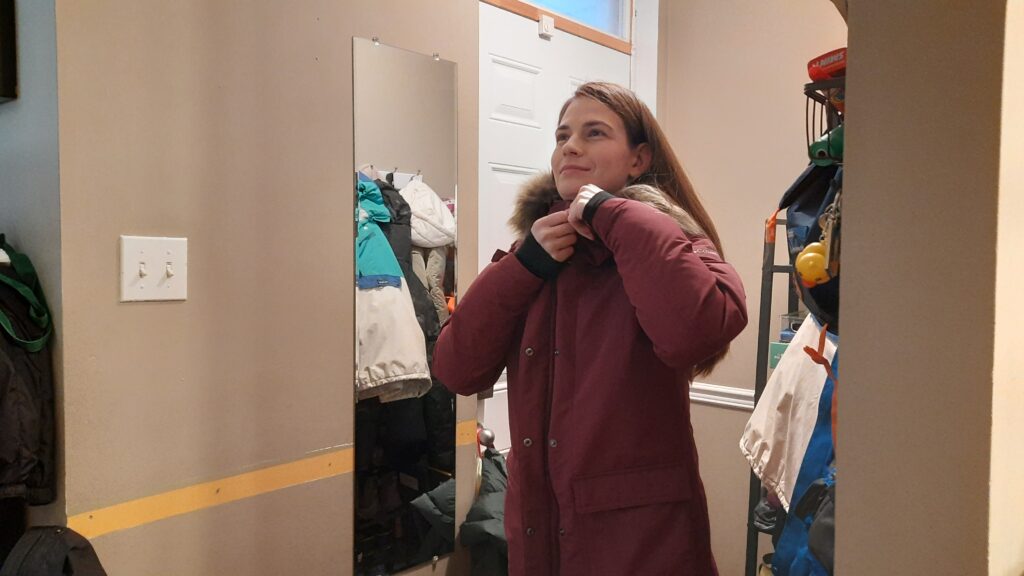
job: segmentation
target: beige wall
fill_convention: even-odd
[[[437,62],[430,55],[397,49],[385,44],[376,47],[369,39],[362,39],[355,49],[355,165],[372,164],[380,171],[414,172],[421,170],[425,181],[441,198],[454,198],[456,181],[456,66],[444,56]]]
[[[1024,219],[1024,175],[1020,172],[1024,159],[1024,60],[1024,2],[1007,2],[1002,97],[1002,113],[995,302],[995,347],[993,372],[991,486],[989,509],[989,574],[1017,576],[1024,573],[1024,498],[1024,460],[1020,456],[1020,421],[1024,411],[1024,338],[1019,322],[1024,316],[1024,301],[1021,297],[1021,287],[1024,283],[1024,272],[1019,259],[1024,247],[1024,228],[1020,224]]]
[[[764,220],[774,211],[783,193],[807,165],[805,142],[805,98],[801,90],[807,81],[806,64],[811,58],[846,44],[846,26],[834,6],[821,0],[798,0],[786,2],[747,2],[735,0],[695,0],[661,3],[659,102],[659,120],[718,228],[728,260],[738,269],[747,292],[747,304],[752,318],[746,330],[733,343],[731,353],[708,380],[717,384],[753,388]],[[779,282],[777,312],[784,312],[785,285]]]
[[[1015,222],[1020,212],[1020,177],[1004,172],[1000,182],[1001,126],[1020,131],[1019,112],[1000,110],[1019,106],[1019,98],[1003,100],[1004,33],[1021,35],[1019,19],[1012,32],[1005,29],[1006,2],[953,1],[936,10],[931,3],[854,3],[850,10],[850,65],[847,88],[848,119],[844,213],[844,243],[843,266],[843,365],[840,388],[839,452],[842,477],[837,512],[837,574],[989,574],[1020,576],[1020,485],[1006,485],[1020,476],[1019,464],[1009,465],[1011,450],[1019,460],[1019,442],[1012,448],[993,434],[1008,433],[1019,439],[1020,395],[1011,387],[1013,363],[1009,356],[1014,336],[1000,328],[1020,327],[1021,305],[1009,298],[1009,289],[1019,298],[1019,268],[1009,268],[1019,249],[1019,233],[997,224]],[[1002,135],[1004,170],[1019,170],[1020,135]],[[1013,42],[1007,69],[1020,71],[1020,45]],[[990,521],[990,507],[1007,505],[1006,511]],[[1019,96],[1018,79],[1008,93]],[[989,534],[990,526],[1007,532]]]
[[[99,554],[109,576],[159,575],[164,576],[268,574],[277,576],[292,575],[343,575],[352,561],[351,546],[338,542],[339,526],[353,509],[346,503],[353,498],[351,477],[346,476],[298,486],[167,519],[102,537],[97,541]]]
[[[435,52],[459,64],[459,179],[462,205],[475,214],[477,108],[477,5],[475,1],[241,2],[103,0],[86,3],[61,0],[56,6],[61,161],[60,172],[64,335],[66,491],[68,515],[301,458],[317,452],[352,445],[353,285],[351,209],[352,125],[352,36],[380,36],[383,42],[429,54]],[[112,574],[218,573],[225,566],[250,566],[277,575],[288,559],[303,553],[340,561],[310,566],[308,573],[335,573],[351,560],[351,475],[307,488],[293,488],[95,539],[97,548]],[[176,303],[118,304],[118,234],[185,236],[190,240],[189,300]],[[469,238],[460,260],[475,262],[475,223],[462,220],[460,238]],[[147,557],[157,538],[169,538],[182,546],[181,555]],[[275,524],[255,533],[246,528],[256,521]],[[459,402],[463,418],[472,418],[472,409]],[[461,492],[460,511],[465,514],[467,491]],[[258,549],[260,562],[244,558]],[[311,540],[303,527],[318,531]]]
[[[726,408],[693,403],[691,407],[691,416],[700,459],[700,470],[707,497],[712,529],[712,547],[721,576],[739,576],[743,574],[746,548],[746,525],[750,475],[750,467],[738,448],[738,440],[750,415],[749,410]],[[761,556],[771,551],[769,536],[762,536],[759,551]]]
[[[763,240],[763,222],[777,206],[782,194],[806,166],[803,84],[807,83],[806,64],[813,57],[846,44],[846,27],[839,13],[827,1],[805,0],[786,2],[751,2],[711,0],[695,0],[684,2],[661,2],[658,118],[717,226],[729,261],[737,268],[745,285],[750,323],[733,345],[729,356],[706,381],[731,387],[753,388]],[[731,409],[694,405],[692,412],[712,522],[713,548],[723,576],[743,574],[749,469],[737,446],[749,413]],[[781,277],[775,284],[774,318],[785,310],[785,282]],[[781,249],[777,261],[785,261]]]

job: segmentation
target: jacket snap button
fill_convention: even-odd
[[[525,354],[528,356],[533,356],[534,354],[534,350],[531,348],[529,347],[525,349]]]
[[[533,528],[529,527],[525,531],[527,536],[533,536],[535,532],[535,531]]]
[[[556,357],[557,356],[560,354],[559,350],[555,349],[553,353]]]
[[[553,447],[557,447],[557,443],[558,444],[556,439],[550,439],[549,442],[550,447],[555,448]]]
[[[559,531],[559,535],[561,536],[565,536],[566,532],[564,528],[560,528]]]
[[[528,438],[524,438],[523,443],[524,446],[528,447],[532,446],[532,439]]]

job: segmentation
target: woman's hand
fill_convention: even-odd
[[[574,246],[578,238],[576,229],[568,221],[569,215],[568,211],[560,211],[545,216],[535,221],[531,228],[531,233],[541,247],[557,262],[566,262],[574,252]]]
[[[584,210],[588,202],[598,193],[603,192],[600,188],[591,184],[583,185],[573,200],[568,211],[568,222],[579,235],[591,240],[595,240],[595,236],[589,225],[583,218]]]

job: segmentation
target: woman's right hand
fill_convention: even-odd
[[[578,234],[568,220],[569,211],[559,211],[543,217],[535,221],[531,228],[531,233],[544,250],[557,262],[566,262],[574,252],[574,246],[578,238]]]

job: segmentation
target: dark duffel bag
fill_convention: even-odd
[[[17,252],[0,233],[0,246],[10,261],[10,265],[0,265],[0,498],[22,498],[30,505],[43,505],[53,502],[56,496],[55,426],[51,348],[48,344],[53,334],[53,325],[37,275],[28,257]]]
[[[58,526],[45,526],[30,528],[18,541],[0,570],[0,576],[107,576],[94,550],[88,540],[73,530]]]

